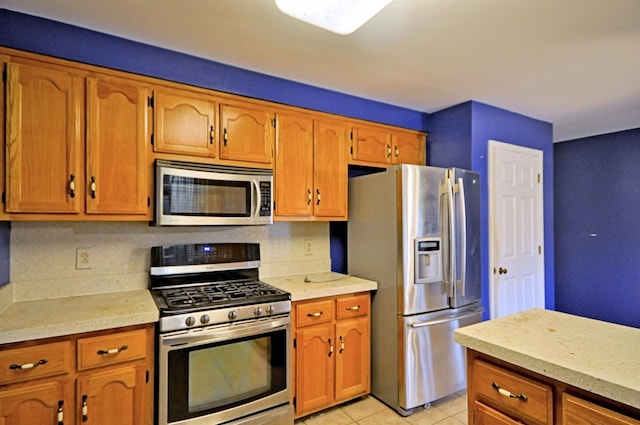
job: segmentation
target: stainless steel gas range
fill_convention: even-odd
[[[293,409],[291,405],[291,343],[290,294],[259,280],[260,249],[258,244],[244,243],[212,243],[152,247],[151,254],[150,287],[160,313],[157,349],[157,390],[156,405],[158,425],[252,424],[289,425],[293,423]]]

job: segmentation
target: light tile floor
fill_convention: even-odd
[[[432,403],[428,409],[421,409],[406,417],[402,417],[395,411],[372,396],[367,396],[318,413],[295,420],[295,425],[376,425],[380,424],[399,425],[467,425],[467,396],[465,390]]]

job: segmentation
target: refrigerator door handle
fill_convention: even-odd
[[[455,251],[456,247],[456,237],[454,229],[455,210],[454,207],[454,198],[453,189],[452,178],[451,174],[447,180],[447,189],[449,220],[449,263],[448,265],[450,269],[450,281],[448,289],[448,295],[451,299],[454,295],[456,263]],[[451,173],[451,169],[447,172]]]
[[[472,311],[468,313],[461,315],[454,315],[448,316],[441,318],[427,321],[423,322],[418,322],[412,323],[409,325],[413,328],[418,328],[435,325],[452,321],[453,320],[460,320],[474,316],[483,312],[484,311],[483,307]]]
[[[461,253],[460,278],[461,286],[460,290],[462,298],[465,296],[466,278],[466,269],[467,247],[467,224],[466,203],[463,178],[459,178],[458,183],[460,198],[459,196],[460,210],[460,225]]]

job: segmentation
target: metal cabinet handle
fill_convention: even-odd
[[[215,136],[214,127],[212,124],[210,127],[210,144],[213,144],[214,140],[214,134]]]
[[[223,139],[224,145],[226,148],[227,144],[228,138],[228,133],[226,128],[224,128],[223,131]]]
[[[103,349],[98,350],[97,353],[99,355],[109,355],[118,354],[118,353],[127,349],[128,349],[128,345],[124,345],[119,348],[114,348],[106,350],[101,350]]]
[[[319,311],[321,312],[309,313],[308,312],[307,317],[319,317],[323,315],[323,311]]]
[[[389,144],[386,145],[387,149],[387,157],[391,157],[392,151],[391,145]]]
[[[90,195],[92,199],[95,199],[96,197],[96,181],[95,176],[91,176],[90,191]]]
[[[358,311],[360,309],[360,305],[354,305],[356,306],[352,306],[346,307],[347,312],[348,311]]]
[[[329,357],[331,357],[333,353],[334,349],[334,347],[332,343],[330,337],[328,340],[329,348],[328,358]]]
[[[22,370],[29,369],[42,365],[46,364],[48,361],[47,359],[42,359],[38,361],[33,363],[17,364],[11,364],[9,365],[9,369],[14,370]]]
[[[529,398],[524,394],[514,394],[507,390],[502,388],[495,382],[492,382],[492,387],[502,395],[511,398],[516,398],[526,402]]]
[[[57,419],[57,425],[64,425],[64,419],[63,406],[64,402],[63,400],[59,400],[58,402]]]
[[[321,194],[319,190],[320,189],[316,189],[317,196],[317,200],[316,205],[319,205],[321,201]]]
[[[399,150],[397,146],[395,148],[395,157],[398,158],[399,156]]]
[[[82,398],[82,406],[81,410],[82,416],[82,420],[83,422],[87,422],[88,420],[88,411],[87,400],[88,396],[87,395],[83,395]]]
[[[339,353],[342,354],[342,351],[343,353],[345,347],[344,340],[342,336],[339,337],[340,343],[340,348]]]
[[[307,205],[309,205],[311,203],[312,199],[312,193],[310,189],[308,189],[308,196]]]
[[[69,186],[69,194],[70,198],[74,198],[75,196],[75,175],[73,174],[70,175]]]

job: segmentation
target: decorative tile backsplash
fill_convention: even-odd
[[[14,300],[19,301],[141,289],[147,289],[151,246],[190,243],[241,242],[255,242],[261,244],[261,258],[260,277],[266,277],[330,271],[331,266],[329,239],[329,224],[320,222],[281,223],[265,226],[181,227],[151,227],[147,223],[107,222],[83,223],[61,222],[13,222],[11,228],[10,253],[11,270],[10,279],[14,286]],[[89,253],[87,269],[78,269],[76,265],[78,249]]]

